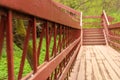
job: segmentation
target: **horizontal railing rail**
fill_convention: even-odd
[[[83,18],[88,18],[86,19],[91,18],[102,18],[99,16],[83,16]]]
[[[80,12],[77,11],[69,7],[57,2],[53,1],[54,4],[64,12],[68,14],[69,14],[70,18],[71,16],[73,20],[78,21],[79,21]]]
[[[112,29],[119,29],[120,27],[120,22],[117,23],[109,25],[109,27],[107,28]]]
[[[80,17],[80,21],[81,33],[80,32],[81,36],[81,46],[83,43],[83,27],[82,29],[83,23],[83,19],[82,21],[83,17],[83,13],[81,11]]]
[[[108,38],[109,40],[108,36],[109,34],[108,27],[110,23],[109,24],[108,18],[105,11],[103,9],[102,17],[101,15],[102,20],[102,24],[101,25],[103,26],[104,30],[103,30],[106,41],[107,46],[108,44]]]
[[[65,10],[69,12],[78,16],[79,16],[80,13],[77,11],[71,8],[60,3],[52,1],[56,4],[56,6]]]
[[[55,22],[61,24],[66,25],[64,26],[69,26],[74,28],[78,28],[79,30],[79,22],[77,22],[71,19],[68,15],[63,12],[58,8],[55,6],[52,0],[43,0],[45,1],[41,0],[34,0],[36,1],[31,0],[28,2],[29,1],[25,1],[19,0],[21,1],[13,0],[9,1],[7,0],[3,0],[0,2],[0,6],[3,7],[5,7],[13,10],[25,13],[36,17],[44,19]],[[27,4],[30,3],[32,4]],[[47,14],[48,13],[50,14]]]

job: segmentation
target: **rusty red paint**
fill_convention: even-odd
[[[7,19],[6,32],[6,41],[7,45],[6,43],[7,49],[7,58],[8,72],[8,80],[14,80],[14,63],[13,58],[14,60],[13,55],[13,40],[12,27],[12,11],[9,10],[7,15]]]

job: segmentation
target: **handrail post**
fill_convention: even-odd
[[[6,34],[6,41],[7,45],[6,43],[7,47],[7,58],[8,72],[8,80],[14,80],[14,65],[13,52],[13,40],[12,27],[12,11],[10,10],[9,9],[7,17],[7,21]]]
[[[107,17],[105,10],[103,10],[102,21],[102,22],[104,29],[104,35],[106,39],[107,43],[105,44],[108,45],[108,36],[109,34],[108,27],[110,24]]]
[[[108,26],[110,24],[107,17],[105,10],[103,10],[103,13],[105,17],[107,24]]]
[[[80,14],[80,21],[81,33],[80,31],[81,35],[81,45],[82,47],[83,37],[83,33],[82,22],[82,11]]]

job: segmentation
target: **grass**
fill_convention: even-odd
[[[5,48],[4,46],[2,53],[2,57],[0,61],[0,80],[7,80],[7,75],[8,77],[7,70],[7,63],[6,59],[7,61],[6,55],[7,57],[6,53]],[[20,63],[22,54],[22,50],[19,48],[14,44],[14,66],[15,80],[17,77],[17,73],[18,75]],[[30,72],[31,70],[31,69],[28,62],[27,61],[26,59],[24,69],[23,76]]]
[[[6,49],[5,43],[2,51],[2,56],[0,60],[0,80],[7,80],[7,75],[8,77],[7,70],[7,61],[5,60],[7,60],[6,56],[7,58],[5,47]],[[22,54],[22,50],[14,44],[14,67],[15,79],[17,79],[17,77],[19,70],[20,63]],[[41,53],[39,61],[41,65],[44,61],[46,50],[46,41],[44,37],[42,44]],[[29,64],[27,60],[26,59],[23,73],[23,77],[24,76],[32,71]],[[51,55],[52,49],[54,42],[53,38],[51,38],[50,51],[49,49]],[[32,47],[32,41],[30,40],[29,42]],[[38,47],[39,40],[38,38],[37,41],[37,45]]]
[[[89,18],[87,19],[83,19],[83,28],[101,28],[101,26],[100,25],[88,24],[84,24],[87,23],[100,23],[101,21],[101,19],[95,19]]]

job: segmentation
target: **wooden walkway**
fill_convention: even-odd
[[[74,66],[71,74],[69,78],[69,80],[120,80],[120,53],[119,53],[115,50],[109,46],[103,45],[94,45],[92,46],[82,46],[80,51],[77,57],[77,59]]]

